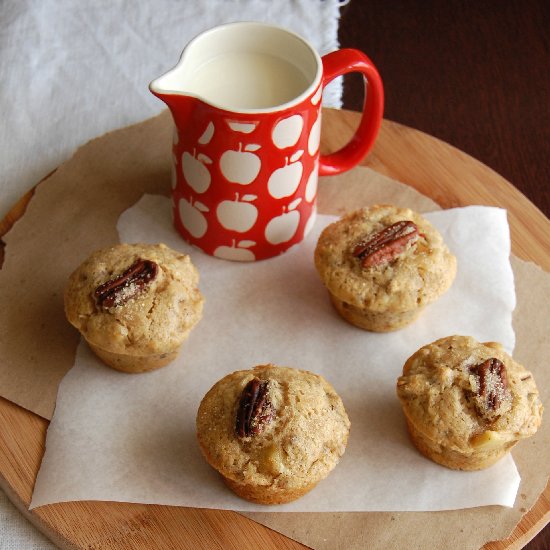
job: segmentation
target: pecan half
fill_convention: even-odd
[[[498,409],[507,396],[507,377],[505,365],[498,359],[494,358],[490,358],[471,368],[470,370],[474,375],[478,377],[478,383],[477,394],[481,399],[484,409],[488,411],[494,411]]]
[[[156,277],[158,270],[158,266],[154,261],[139,259],[120,275],[98,286],[94,292],[97,305],[105,309],[122,305],[139,294],[144,291],[146,286]]]
[[[391,261],[406,249],[409,243],[415,243],[419,236],[418,228],[415,223],[409,220],[401,220],[383,229],[366,239],[361,241],[355,245],[352,254],[361,260],[361,265],[365,268],[377,266]]]
[[[236,418],[236,431],[238,436],[242,438],[256,435],[262,432],[267,424],[271,422],[275,415],[275,412],[269,399],[268,390],[268,381],[262,381],[257,378],[253,378],[247,384],[242,392]]]

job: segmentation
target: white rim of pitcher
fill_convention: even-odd
[[[206,102],[200,95],[191,93],[185,93],[171,90],[169,93],[176,95],[181,95],[198,99],[222,111],[244,114],[263,114],[282,111],[294,107],[305,100],[316,92],[321,83],[323,68],[322,60],[319,54],[309,41],[295,32],[280,26],[262,22],[254,21],[238,21],[220,25],[202,32],[189,41],[183,50],[179,60],[175,66],[150,82],[149,89],[153,92],[161,94],[167,93],[162,91],[157,87],[156,83],[170,73],[176,71],[183,63],[187,55],[188,49],[196,42],[210,34],[222,31],[230,27],[245,26],[251,26],[264,27],[280,31],[295,38],[306,46],[313,55],[317,65],[317,69],[314,77],[310,85],[298,96],[292,100],[276,106],[260,108],[234,108],[229,109],[211,101]],[[319,102],[323,101],[320,97]]]

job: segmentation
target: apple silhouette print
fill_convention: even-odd
[[[235,244],[235,240],[232,240],[232,246],[220,246],[215,249],[213,254],[217,257],[228,260],[239,261],[254,261],[255,257],[254,253],[247,249],[257,244],[253,241],[247,240],[242,240]]]
[[[314,94],[311,99],[311,103],[316,106],[319,102],[322,96],[323,88],[324,87],[320,86],[319,87]]]
[[[247,194],[239,198],[239,194],[235,192],[235,200],[225,200],[220,202],[216,210],[217,218],[221,225],[227,229],[239,232],[245,232],[251,229],[256,222],[258,215],[258,210],[251,202],[257,199],[257,195]]]
[[[213,123],[211,120],[207,126],[205,130],[198,140],[198,144],[204,145],[209,144],[213,136],[215,128]]]
[[[310,132],[308,140],[308,151],[310,156],[314,156],[317,152],[319,148],[320,144],[321,128],[321,116],[320,113],[318,117],[313,125]]]
[[[192,154],[186,151],[182,155],[182,169],[184,177],[189,186],[197,193],[203,193],[209,188],[211,181],[211,176],[209,171],[205,164],[212,164],[212,159],[201,153],[195,158],[196,151],[194,149]]]
[[[248,134],[254,131],[259,123],[251,122],[246,122],[232,121],[226,120],[227,123],[231,130],[241,133]]]
[[[276,147],[283,149],[295,145],[299,139],[303,128],[303,119],[301,115],[296,114],[276,122],[272,132],[272,140]]]
[[[317,165],[316,163],[309,177],[306,185],[305,194],[305,198],[307,202],[311,203],[315,199],[317,191],[318,183],[318,176]]]
[[[208,212],[210,208],[198,201],[192,202],[191,198],[189,202],[182,197],[179,202],[179,213],[182,224],[193,237],[200,238],[206,233],[208,226],[207,220],[206,219],[202,212]]]
[[[265,233],[266,240],[272,244],[278,244],[289,241],[296,233],[300,220],[300,213],[296,209],[302,199],[298,198],[289,204],[288,207],[283,207],[283,212],[282,214],[271,219],[266,226]]]
[[[296,192],[301,181],[303,170],[303,164],[297,160],[303,155],[303,150],[298,150],[289,158],[285,157],[285,166],[279,168],[274,171],[269,178],[268,183],[268,191],[272,197],[278,199],[290,196]]]
[[[245,185],[252,183],[256,178],[260,170],[261,164],[260,158],[252,152],[258,150],[262,146],[255,144],[250,144],[243,146],[241,142],[238,150],[228,150],[223,153],[220,158],[220,169],[225,178],[230,182]]]

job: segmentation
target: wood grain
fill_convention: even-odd
[[[370,56],[382,75],[386,98],[385,117],[435,136],[461,149],[495,170],[513,184],[550,218],[550,162],[548,154],[550,139],[550,110],[549,105],[550,67],[550,3],[546,0],[485,0],[481,2],[465,2],[461,0],[393,0],[358,1],[348,2],[341,10],[339,33],[340,47],[360,48]],[[344,81],[344,108],[360,111],[363,91],[361,79],[354,75]]]
[[[305,547],[234,512],[136,504],[97,502],[81,502],[63,503],[42,507],[32,512],[27,511],[43,451],[48,422],[4,399],[0,400],[0,484],[26,517],[63,549],[176,548],[274,548],[301,548]],[[510,184],[496,173],[469,156],[428,135],[385,120],[375,148],[363,164],[380,172],[409,184],[446,207],[473,204],[495,204],[509,209],[514,251],[519,257],[535,261],[550,272],[550,245],[547,238],[550,231],[550,221]],[[509,539],[486,545],[487,549],[520,547],[535,535],[550,519],[550,487],[547,487],[532,510],[524,517]],[[358,122],[358,113],[330,111],[324,112],[323,150],[333,150],[346,141]],[[0,223],[0,235],[4,235],[23,213],[33,194],[27,194],[12,210],[6,219]]]

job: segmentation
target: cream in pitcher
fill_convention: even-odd
[[[303,240],[314,220],[318,175],[338,174],[355,166],[373,145],[381,122],[383,107],[383,89],[379,75],[369,59],[357,50],[339,50],[321,58],[304,39],[286,30],[261,23],[246,22],[229,24],[209,30],[188,43],[177,66],[151,83],[150,90],[170,107],[176,126],[173,153],[174,182],[172,191],[175,226],[185,239],[207,253],[225,259],[251,261],[276,256]],[[339,151],[328,155],[319,155],[322,89],[335,77],[353,71],[363,73],[367,88],[362,120],[352,140]]]
[[[218,56],[200,67],[193,76],[189,86],[188,92],[197,95],[206,101],[227,109],[262,109],[284,104],[303,93],[308,87],[309,81],[299,68],[288,62],[275,56],[251,52],[235,52]]]

